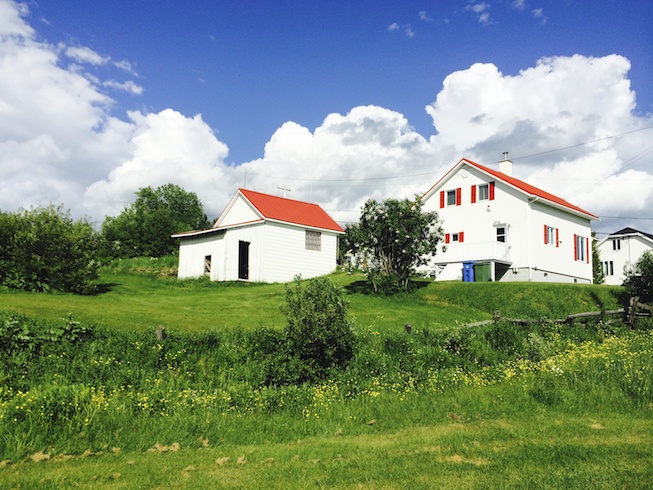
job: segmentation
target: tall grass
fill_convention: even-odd
[[[110,447],[144,450],[159,442],[194,446],[199,437],[234,443],[284,442],[303,437],[335,433],[358,434],[369,431],[368,423],[377,419],[379,428],[397,430],[417,424],[434,424],[452,412],[463,420],[536,413],[543,406],[578,412],[615,411],[649,411],[653,400],[653,336],[648,330],[632,331],[599,323],[589,327],[562,327],[544,323],[524,328],[501,322],[472,330],[463,328],[407,333],[381,334],[374,331],[358,335],[356,355],[346,369],[333,370],[326,382],[282,386],[266,384],[265,361],[255,350],[262,331],[249,332],[232,330],[202,334],[172,334],[159,343],[152,332],[117,332],[100,327],[75,326],[81,334],[74,339],[57,333],[62,325],[4,313],[0,319],[3,325],[22,331],[24,339],[10,352],[5,350],[1,364],[0,415],[3,426],[0,454],[3,459],[20,459],[32,452],[52,448],[53,452],[78,454]]]

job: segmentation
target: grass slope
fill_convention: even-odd
[[[75,318],[86,323],[105,325],[121,330],[146,330],[162,325],[169,329],[189,332],[212,331],[236,328],[250,330],[263,326],[281,328],[286,322],[278,307],[285,303],[285,284],[213,283],[203,280],[179,281],[173,278],[160,278],[149,269],[139,274],[120,269],[105,271],[101,277],[103,293],[95,296],[81,296],[69,294],[39,294],[0,290],[0,300],[4,308],[32,316],[54,320],[73,314]],[[498,310],[504,317],[549,318],[563,318],[573,313],[614,309],[619,307],[617,296],[622,288],[603,286],[588,286],[571,284],[422,282],[418,291],[408,295],[381,297],[361,293],[364,276],[339,273],[329,276],[348,291],[349,313],[358,328],[388,331],[400,329],[408,322],[416,328],[436,328],[488,319]]]
[[[261,382],[262,359],[251,349],[258,339],[258,327],[282,328],[286,321],[279,309],[285,298],[285,285],[214,284],[157,277],[148,267],[141,273],[115,268],[101,277],[107,292],[93,297],[0,292],[2,307],[39,318],[21,322],[54,338],[30,353],[0,346],[4,361],[0,365],[0,488],[496,488],[648,488],[653,480],[653,335],[648,324],[636,331],[604,323],[560,327],[545,321],[525,328],[500,323],[479,328],[458,328],[470,322],[489,318],[498,310],[505,318],[559,318],[574,313],[618,308],[619,288],[581,285],[426,283],[412,294],[385,298],[362,294],[362,277],[334,274],[331,278],[345,286],[358,340],[357,354],[348,367],[317,384],[270,386]],[[87,340],[62,338],[58,324],[70,312],[85,325],[99,325]],[[29,337],[12,316],[0,311],[0,324]],[[164,344],[157,343],[149,330],[161,323],[170,333]],[[405,322],[414,325],[411,336],[403,331]]]

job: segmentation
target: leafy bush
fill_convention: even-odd
[[[43,291],[56,290],[81,294],[95,293],[94,281],[99,277],[99,265],[96,254],[98,237],[91,224],[86,220],[75,221],[62,208],[51,206],[43,208],[37,208],[16,213],[0,213],[0,285],[11,288],[32,291]]]
[[[295,278],[294,287],[286,286],[286,305],[281,309],[287,317],[288,323],[280,339],[269,333],[262,341],[267,347],[276,349],[277,354],[268,366],[268,382],[282,384],[307,381],[323,378],[331,367],[343,367],[353,357],[354,343],[354,336],[351,323],[347,318],[347,309],[348,305],[341,288],[333,284],[326,278],[316,278],[303,283],[300,278]]]

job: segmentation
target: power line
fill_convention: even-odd
[[[333,183],[356,182],[367,182],[407,178],[431,176],[445,173],[441,171],[413,174],[363,178],[349,179],[316,179],[269,175],[269,174],[256,173],[246,170],[246,175],[251,175],[268,178],[308,182],[328,182]],[[645,130],[652,129],[653,125],[645,127],[585,142],[549,150],[529,155],[515,157],[511,157],[511,160],[521,160],[555,152],[562,151],[620,137]],[[632,159],[628,161],[631,164],[647,155],[653,147],[648,148]],[[623,170],[624,166],[618,170]]]
[[[529,155],[513,158],[511,160],[516,160],[528,158],[565,150],[587,145],[620,137],[626,135],[645,130],[653,128],[653,125],[613,135],[608,136],[594,140],[576,144],[549,150]]]

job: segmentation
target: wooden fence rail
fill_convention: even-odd
[[[653,307],[639,302],[639,297],[630,298],[628,308],[623,308],[612,310],[585,312],[572,314],[563,319],[541,319],[537,320],[529,319],[502,318],[498,311],[494,313],[492,320],[486,320],[472,323],[465,326],[469,327],[473,327],[485,325],[498,322],[500,320],[509,322],[523,326],[541,321],[547,321],[560,324],[565,323],[572,325],[577,321],[582,321],[591,318],[600,317],[602,318],[620,316],[628,325],[632,325],[637,318],[647,317],[651,317],[653,313]]]

